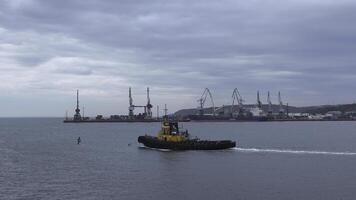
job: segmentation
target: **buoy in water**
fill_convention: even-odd
[[[77,142],[78,146],[81,142],[81,138],[79,137],[78,137]]]

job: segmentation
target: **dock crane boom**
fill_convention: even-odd
[[[147,110],[147,118],[150,118],[148,119],[152,118],[152,110],[151,110],[153,107],[151,103],[150,103],[149,88],[148,86],[147,89],[147,106],[146,104]]]
[[[132,118],[133,118],[134,115],[134,111],[133,113],[135,106],[133,104],[132,94],[131,91],[131,87],[129,87],[129,117]]]
[[[243,112],[243,100],[240,94],[238,89],[236,88],[235,88],[232,94],[232,100],[233,98],[231,109],[231,114],[233,114],[235,101],[236,101],[238,106],[238,110],[239,114],[242,114]]]
[[[262,103],[260,99],[260,94],[258,90],[257,92],[257,107],[260,109],[262,109]]]
[[[281,94],[279,90],[278,94],[279,106],[279,114],[284,114],[285,110],[284,112],[283,103],[281,98]]]
[[[271,115],[272,115],[273,112],[271,99],[270,98],[270,92],[268,91],[267,101],[268,103],[268,114]]]
[[[210,99],[212,104],[212,111],[213,109],[212,113],[214,117],[215,115],[215,107],[212,95],[209,89],[207,88],[206,87],[203,93],[200,98],[199,100],[198,98],[199,105],[198,112],[199,110],[199,115],[203,115],[204,113],[204,107],[207,97],[209,96]]]

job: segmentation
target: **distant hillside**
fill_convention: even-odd
[[[325,105],[317,106],[303,107],[299,108],[302,112],[306,112],[312,114],[324,114],[330,111],[336,111],[347,112],[356,111],[356,104],[342,104],[338,105]]]
[[[185,116],[197,114],[197,108],[192,108],[188,109],[181,109],[174,113],[175,116],[183,117]],[[289,106],[288,108],[289,112],[298,112],[298,108],[297,107]],[[272,108],[273,112],[278,112],[279,110],[279,105],[272,105]],[[204,113],[212,113],[212,107],[208,107],[210,108],[204,108]],[[246,108],[251,108],[257,106],[253,104],[248,104],[243,106]],[[262,105],[262,109],[267,112],[268,108],[268,105]],[[231,105],[225,105],[224,108],[228,110],[231,109]],[[286,111],[287,107],[288,106],[283,106]],[[237,106],[233,106],[236,107],[237,109]]]
[[[342,104],[340,105],[328,105],[312,106],[302,107],[288,106],[288,109],[290,113],[301,113],[320,114],[324,114],[330,111],[339,111],[343,112],[356,111],[356,104]],[[198,113],[196,108],[190,108],[188,109],[181,109],[174,113],[175,116],[184,117],[189,115],[193,115]],[[278,112],[279,110],[279,105],[272,105],[273,112]],[[208,108],[204,108],[204,113],[212,113],[212,108],[210,107]],[[262,108],[266,113],[268,109],[268,105],[262,105]],[[247,108],[255,107],[255,105],[243,105]],[[224,106],[226,110],[227,109],[231,109],[231,105],[229,106]],[[285,111],[287,108],[285,105],[284,107]]]

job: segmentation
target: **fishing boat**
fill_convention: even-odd
[[[232,148],[236,147],[236,141],[224,140],[213,141],[205,140],[201,140],[198,138],[191,138],[191,137],[187,130],[183,131],[180,131],[177,121],[164,120],[162,123],[162,127],[157,136],[152,136],[146,135],[138,137],[138,142],[143,144],[146,147],[158,149],[183,150],[219,150]]]

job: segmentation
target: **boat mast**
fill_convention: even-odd
[[[159,119],[159,106],[157,104],[157,119]]]
[[[164,108],[165,117],[167,117],[168,109],[167,108],[167,104],[165,104],[165,110]]]

